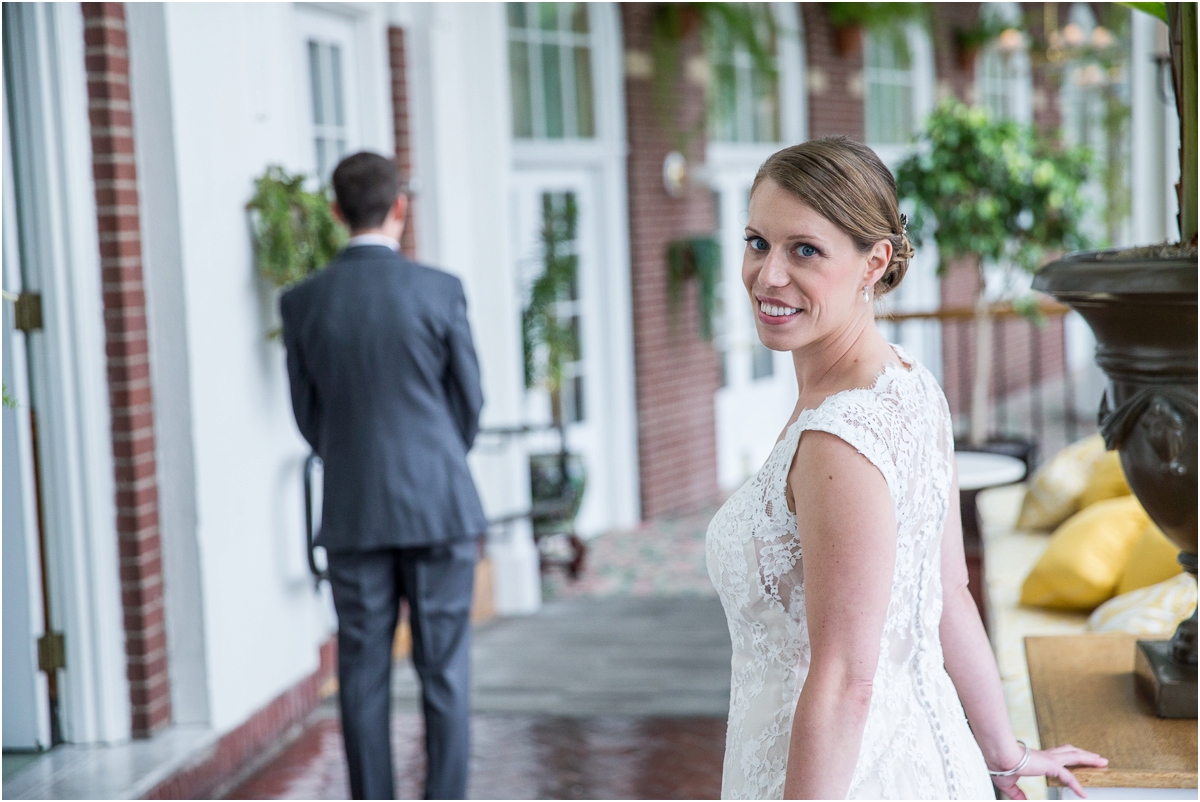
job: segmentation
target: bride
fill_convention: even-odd
[[[1081,796],[1083,792],[1067,765],[1104,766],[1105,758],[1070,746],[1035,751],[1015,740],[1009,725],[997,667],[967,584],[949,408],[934,376],[902,350],[886,342],[873,321],[873,299],[897,287],[912,255],[890,172],[869,147],[837,136],[782,149],[761,166],[751,191],[743,276],[763,344],[792,355],[800,394],[795,411],[765,464],[717,513],[707,531],[707,564],[726,611],[733,645],[732,686],[722,789],[723,798],[994,798],[992,784],[1012,798],[1024,798],[1016,782],[1019,776],[1055,776]]]

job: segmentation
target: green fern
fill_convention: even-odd
[[[290,175],[280,166],[272,165],[256,181],[256,192],[246,208],[251,211],[257,267],[261,275],[275,286],[283,288],[298,283],[322,268],[337,254],[347,239],[345,227],[333,216],[327,190],[309,192],[304,189],[305,176]]]

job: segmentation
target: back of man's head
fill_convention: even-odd
[[[384,221],[390,209],[400,194],[401,184],[399,171],[394,161],[377,154],[364,151],[346,157],[336,167],[332,176],[332,183],[337,203],[347,224],[353,232],[379,227]]]

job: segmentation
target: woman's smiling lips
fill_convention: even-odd
[[[755,298],[758,302],[758,319],[768,325],[781,325],[796,319],[804,311],[796,307],[792,307],[772,298],[759,296]]]

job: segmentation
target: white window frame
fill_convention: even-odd
[[[298,106],[302,120],[301,130],[307,132],[302,148],[304,156],[301,162],[308,173],[316,178],[317,185],[327,183],[339,158],[334,158],[327,168],[327,175],[318,175],[319,165],[316,141],[321,135],[343,134],[346,143],[343,155],[351,154],[362,146],[364,126],[359,101],[362,88],[359,78],[361,72],[358,57],[362,49],[355,18],[326,8],[304,4],[296,6],[295,19],[297,47],[297,76]],[[344,122],[343,126],[319,125],[315,122],[309,44],[312,40],[320,44],[339,46],[341,55],[342,79],[341,95],[343,103]]]
[[[981,107],[989,90],[988,83],[996,82],[992,94],[1002,95],[1005,100],[1005,112],[1001,117],[1022,124],[1029,124],[1032,120],[1032,81],[1031,66],[1028,52],[1022,48],[1007,52],[998,41],[993,41],[979,54],[975,69],[975,101]],[[984,3],[980,10],[981,19],[1004,23],[1012,27],[1020,26],[1022,19],[1019,5],[1014,2]],[[997,66],[1001,75],[995,80],[987,68],[993,65]]]
[[[914,135],[920,131],[926,118],[935,105],[935,79],[934,58],[931,38],[925,26],[915,21],[904,25],[904,34],[911,58],[912,114]],[[885,143],[866,141],[867,145],[871,147],[890,168],[896,165],[912,150],[912,143]],[[869,87],[871,78],[869,68],[863,67],[863,88],[864,122],[868,113],[867,104],[870,98]],[[872,35],[868,30],[865,34],[864,49],[870,46],[869,39]]]
[[[584,4],[588,20],[588,33],[560,30],[548,31],[537,28],[512,28],[505,16],[506,43],[521,42],[528,45],[529,60],[530,120],[531,135],[518,137],[515,132],[515,126],[509,131],[515,141],[588,141],[599,137],[596,66],[596,20],[591,4]],[[532,45],[550,45],[556,47],[558,51],[563,92],[563,136],[548,136],[546,130],[543,67],[540,48]],[[582,135],[578,132],[579,110],[577,92],[578,82],[573,58],[564,55],[579,47],[587,48],[589,58],[592,102],[592,134]],[[561,15],[563,3],[554,3]],[[525,3],[535,8],[540,3]]]

